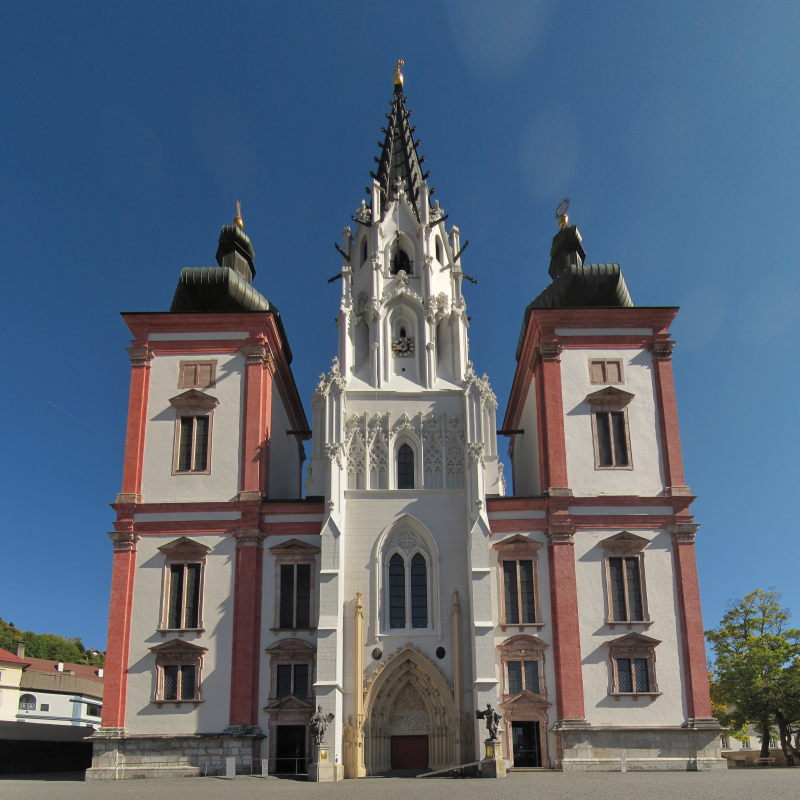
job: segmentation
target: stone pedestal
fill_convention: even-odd
[[[484,741],[485,755],[479,764],[481,778],[503,778],[507,776],[506,760],[502,757],[501,744],[500,740],[488,738]]]
[[[330,757],[330,749],[325,745],[314,745],[314,760],[309,766],[307,780],[313,782],[334,782],[343,779],[343,767],[334,763]]]

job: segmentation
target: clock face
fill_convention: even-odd
[[[413,357],[414,353],[414,339],[410,337],[394,337],[392,340],[392,352],[395,357]]]

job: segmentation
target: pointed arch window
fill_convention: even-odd
[[[414,452],[410,445],[406,444],[402,444],[398,449],[397,454],[397,489],[414,489],[415,485]]]
[[[396,551],[389,560],[388,569],[388,587],[389,627],[393,629],[414,628],[427,628],[429,619],[428,608],[428,567],[427,560],[421,552],[417,552],[409,559]]]

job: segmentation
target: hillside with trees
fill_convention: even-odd
[[[21,640],[25,642],[25,656],[73,663],[103,666],[105,662],[105,653],[91,648],[86,648],[80,638],[67,638],[53,634],[40,634],[30,631],[23,631],[17,628],[13,622],[8,622],[0,617],[0,648],[15,654],[17,650],[17,642]]]

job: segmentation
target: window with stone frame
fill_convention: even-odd
[[[593,384],[601,384],[605,385],[614,384],[620,384],[624,383],[621,359],[589,359],[590,382]]]
[[[655,649],[660,641],[638,633],[631,633],[622,637],[605,643],[609,650],[610,682],[609,694],[621,696],[655,695],[659,694],[656,680],[655,665]]]
[[[190,389],[170,399],[170,404],[176,409],[176,421],[173,452],[172,474],[209,474],[211,470],[211,449],[213,412],[218,404],[218,399],[196,389]]]
[[[516,535],[492,545],[498,556],[500,595],[500,623],[503,630],[510,626],[518,626],[520,630],[526,626],[541,626],[541,617],[539,600],[538,563],[538,552],[542,546],[541,543],[522,535]]]
[[[296,539],[292,539],[269,549],[274,558],[276,572],[275,617],[274,630],[312,630],[316,628],[315,589],[316,560],[319,553],[319,548]]]
[[[204,361],[181,361],[179,367],[179,375],[178,388],[198,388],[203,389],[215,386],[216,366],[216,360],[206,360]]]
[[[175,639],[150,648],[155,657],[155,671],[152,701],[158,705],[165,703],[173,703],[177,705],[188,702],[197,703],[202,702],[201,685],[202,659],[208,649],[181,639]]]
[[[591,421],[593,437],[593,445],[596,469],[633,469],[631,444],[627,413],[627,406],[634,397],[632,393],[610,386],[589,394],[585,399],[591,410]]]
[[[646,539],[625,530],[599,542],[604,554],[604,575],[606,590],[606,620],[608,625],[640,623],[650,623],[647,605],[644,550],[650,542]]]
[[[427,628],[429,624],[428,605],[428,564],[425,555],[418,551],[409,556],[395,551],[388,560],[388,570],[389,627],[393,629],[414,628]]]
[[[270,657],[270,704],[279,703],[286,698],[292,697],[304,701],[310,702],[312,697],[313,673],[315,650],[312,644],[300,639],[282,639],[265,650]]]
[[[159,628],[162,632],[171,631],[203,631],[202,607],[203,590],[206,556],[211,551],[209,547],[186,537],[181,537],[158,548],[164,557],[164,564],[161,612]]]
[[[537,636],[523,634],[512,637],[501,644],[499,648],[503,675],[503,692],[506,700],[525,692],[540,696],[545,696],[544,683],[544,654],[547,647],[546,643]]]

